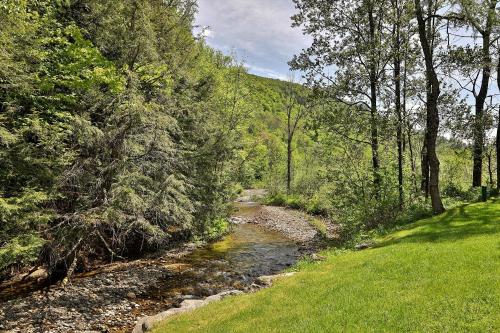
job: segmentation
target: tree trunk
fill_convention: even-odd
[[[482,76],[482,81],[480,90],[476,97],[475,117],[474,128],[474,155],[473,178],[473,187],[480,187],[482,183],[483,155],[485,131],[484,126],[484,106],[486,101],[491,73],[490,62],[491,64],[491,58],[489,49],[490,43],[490,34],[486,32],[483,36],[483,56],[482,63],[483,61]]]
[[[397,133],[398,158],[398,178],[399,200],[399,206],[402,210],[404,206],[404,169],[403,171],[404,166],[403,145],[402,121],[403,122],[401,111],[401,105],[399,100],[399,106],[397,101],[397,104],[396,108],[398,118]],[[395,87],[400,86],[400,83],[397,83]],[[400,100],[400,96],[395,98]],[[398,77],[397,82],[400,81]],[[398,88],[395,89],[398,90]]]
[[[490,152],[488,148],[487,156],[488,164],[488,172],[489,178],[488,183],[491,189],[492,186],[493,188],[494,181],[493,183],[493,178],[492,161],[492,155],[491,150]]]
[[[418,30],[425,61],[426,69],[426,78],[430,85],[430,91],[426,104],[427,112],[426,133],[427,154],[430,174],[429,179],[429,191],[431,198],[432,206],[434,213],[439,214],[445,211],[440,195],[439,184],[439,171],[440,166],[438,157],[436,151],[436,143],[438,134],[439,126],[438,99],[440,95],[440,84],[434,68],[433,57],[427,34],[428,33],[422,11],[421,0],[415,0],[415,10],[418,23]],[[429,0],[429,6],[432,6],[432,2]]]
[[[380,174],[380,170],[378,134],[378,123],[377,100],[377,73],[374,53],[376,49],[375,32],[376,30],[374,14],[373,2],[369,1],[369,11],[368,9],[370,32],[370,38],[372,54],[370,57],[370,66],[369,64],[370,72],[370,115],[371,137],[372,160],[374,189],[376,198],[380,198],[381,179]]]
[[[424,134],[424,138],[421,155],[421,190],[424,195],[426,199],[430,196],[430,171],[428,149],[428,132],[427,125]],[[433,53],[433,49],[431,41],[433,40],[432,30],[433,28],[432,20],[428,19],[426,23],[426,33],[427,43],[429,46],[429,51],[432,57]],[[431,99],[432,88],[430,80],[426,80],[426,97],[427,101]],[[432,1],[429,1],[427,12],[429,18],[432,14],[432,8],[433,4]]]
[[[479,31],[481,33],[483,41],[482,50],[482,77],[480,89],[475,98],[476,105],[475,108],[475,118],[473,132],[474,141],[473,164],[473,187],[478,187],[482,186],[483,157],[485,132],[484,121],[484,107],[488,93],[489,83],[491,76],[491,63],[492,61],[490,52],[491,36],[491,32],[492,30],[497,1],[491,1],[490,3],[485,30]]]
[[[497,177],[497,189],[499,189],[500,191],[500,105],[499,107],[499,111],[498,115],[499,119],[497,125],[497,129],[496,148],[496,157]],[[499,90],[500,88],[500,76],[499,78]],[[500,65],[499,67],[499,71],[498,75],[500,75]]]
[[[414,155],[413,143],[412,138],[412,127],[409,120],[407,122],[407,132],[408,148],[410,156],[410,160],[412,176],[412,180],[413,186],[415,193],[418,193],[417,177],[416,172],[417,174],[416,167],[416,163]]]
[[[406,120],[407,135],[408,148],[410,156],[410,163],[412,175],[412,183],[415,193],[418,193],[417,177],[417,173],[416,164],[412,139],[412,126],[410,117],[407,111],[407,81],[408,55],[409,33],[409,27],[404,36],[405,45],[404,52],[404,60],[403,83],[402,95],[403,97],[402,108],[403,114]]]
[[[404,204],[404,178],[403,169],[404,165],[403,146],[403,122],[401,100],[401,58],[400,51],[401,53],[400,10],[398,0],[396,0],[392,3],[397,13],[397,20],[394,28],[395,34],[394,57],[394,70],[395,92],[395,110],[397,118],[397,126],[396,131],[398,155],[398,181],[399,203],[399,207],[402,211]]]
[[[421,155],[421,190],[425,197],[428,199],[429,195],[430,171],[428,153],[428,133],[427,128],[425,131],[423,145]],[[429,94],[428,97],[429,99]]]
[[[287,141],[287,194],[290,195],[291,193],[292,170],[292,137],[289,133]]]
[[[472,183],[473,187],[480,187],[482,184],[483,155],[484,141],[483,111],[483,107],[479,103],[478,98],[476,98],[476,110],[473,129],[474,144],[473,149],[473,179]]]
[[[499,189],[500,191],[500,105],[499,108],[499,113],[498,115],[499,117],[497,125],[497,130],[496,147],[496,151],[497,171],[497,189]],[[500,48],[499,51],[499,57],[497,71],[497,82],[498,88],[500,91]]]

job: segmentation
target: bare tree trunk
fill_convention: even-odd
[[[493,178],[492,161],[492,152],[488,149],[487,153],[488,169],[489,180],[488,183],[490,187],[493,187]]]
[[[293,147],[292,147],[294,136],[300,122],[306,111],[306,107],[299,102],[297,98],[296,91],[294,91],[293,83],[293,79],[289,82],[288,91],[288,105],[286,106],[287,120],[287,180],[286,178],[287,194],[290,195],[291,193],[292,176],[293,154]],[[294,114],[294,108],[295,110],[295,117]]]
[[[290,195],[291,193],[292,170],[292,143],[293,137],[289,132],[287,142],[287,194]]]
[[[377,98],[377,70],[373,53],[370,58],[370,66],[369,64],[370,72],[370,115],[371,137],[372,160],[373,172],[373,180],[376,199],[380,197],[381,180],[380,173],[379,148],[378,137],[378,121]],[[372,53],[376,51],[376,42],[375,37],[376,27],[375,23],[373,2],[370,0],[368,13],[369,17],[370,40]]]
[[[483,158],[485,133],[484,120],[484,107],[488,93],[489,83],[491,76],[491,63],[492,61],[490,52],[491,36],[497,1],[490,1],[487,20],[484,30],[476,27],[481,35],[483,40],[482,51],[482,77],[480,89],[478,93],[475,97],[476,101],[475,112],[474,130],[473,134],[474,138],[473,167],[473,187],[478,187],[482,186],[482,180]]]
[[[497,171],[497,189],[500,189],[500,105],[499,107],[499,115],[498,113],[499,118],[497,126],[496,151]],[[499,90],[500,88],[500,48],[499,51],[499,55],[497,71],[497,83]]]
[[[401,12],[398,0],[394,0],[392,3],[397,13],[396,22],[394,26],[395,39],[394,52],[394,70],[395,92],[395,110],[397,118],[396,137],[397,135],[398,163],[398,182],[399,204],[399,208],[402,210],[404,206],[404,173],[403,167],[404,167],[403,144],[403,122],[401,100],[401,24],[400,20],[401,16]]]
[[[482,178],[483,160],[484,138],[483,111],[483,107],[479,103],[476,97],[476,110],[474,123],[473,130],[474,141],[473,154],[473,181],[472,183],[473,187],[478,187],[482,186]]]
[[[426,69],[426,78],[430,85],[430,91],[426,104],[427,109],[426,134],[427,154],[430,174],[429,181],[429,191],[431,198],[432,206],[434,213],[438,214],[445,211],[440,195],[439,184],[439,170],[440,166],[438,157],[436,151],[436,143],[438,134],[439,126],[438,99],[440,95],[440,84],[436,72],[434,68],[433,57],[428,37],[420,0],[415,0],[415,11],[418,23],[418,27],[422,50],[424,54]],[[432,6],[432,1],[429,1],[429,6]]]
[[[496,158],[497,176],[497,189],[499,189],[500,191],[500,105],[499,107],[499,111],[498,115],[499,119],[497,126],[496,148]],[[500,76],[499,78],[499,83],[498,81],[499,87],[500,90]],[[498,74],[500,75],[500,64],[499,67],[499,72]]]
[[[405,43],[404,56],[403,86],[402,93],[403,96],[402,109],[406,122],[406,125],[408,148],[410,156],[410,163],[412,175],[412,183],[415,193],[418,193],[417,177],[417,173],[416,164],[413,145],[412,138],[413,131],[410,117],[407,111],[407,81],[408,55],[409,33],[409,27],[404,36]]]
[[[424,134],[424,138],[421,155],[421,190],[426,199],[430,196],[430,171],[428,149],[428,142],[429,138],[428,134],[427,125]],[[433,41],[432,28],[432,20],[428,19],[426,23],[426,28],[427,30],[426,35],[430,50],[431,56],[432,57],[433,52],[432,39]],[[427,80],[426,85],[426,99],[430,101],[431,97],[432,89],[430,80]],[[427,12],[429,18],[432,13],[432,1],[429,1]]]
[[[429,195],[430,171],[428,155],[428,147],[427,143],[428,141],[428,137],[427,128],[425,131],[423,145],[421,153],[421,190],[425,197],[428,199]]]
[[[473,176],[473,186],[478,187],[482,186],[483,153],[484,149],[484,139],[485,135],[484,120],[484,106],[486,101],[488,90],[489,82],[491,75],[491,71],[490,67],[491,59],[489,48],[490,44],[490,34],[486,32],[483,36],[483,57],[482,82],[480,90],[476,97],[476,110],[474,125],[474,157]]]
[[[403,121],[401,112],[400,89],[400,82],[399,73],[397,73],[396,89],[396,100],[397,100],[396,104],[397,116],[398,120],[397,131],[398,160],[398,180],[399,200],[399,204],[401,210],[404,206],[404,169],[403,142],[403,138],[402,125]]]
[[[407,122],[407,133],[408,147],[410,155],[410,159],[412,176],[412,180],[413,186],[415,193],[418,193],[417,177],[416,172],[417,174],[416,167],[416,163],[414,153],[412,137],[412,129],[409,119]]]

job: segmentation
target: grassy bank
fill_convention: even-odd
[[[292,277],[278,282],[272,288],[253,294],[228,299],[191,313],[170,319],[157,327],[154,333],[173,332],[495,332],[500,331],[500,201],[458,207],[440,216],[418,222],[401,231],[385,236],[376,248],[358,252],[336,253],[332,251],[327,253],[328,260],[321,263],[303,263],[298,267],[299,273]]]

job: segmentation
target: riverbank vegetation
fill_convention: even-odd
[[[500,329],[500,313],[498,307],[500,300],[500,285],[497,277],[500,270],[498,240],[500,233],[500,202],[494,202],[465,205],[450,210],[442,215],[414,223],[399,231],[380,237],[373,249],[354,252],[326,251],[326,262],[315,263],[305,262],[298,266],[298,274],[277,282],[272,288],[253,294],[235,297],[171,319],[157,326],[154,332],[247,332],[251,331],[272,332],[331,332],[416,331],[494,332]]]
[[[132,258],[186,241],[215,239],[226,231],[231,201],[242,188],[268,189],[267,203],[291,206],[340,224],[341,243],[357,240],[378,229],[391,229],[464,202],[475,201],[481,196],[481,184],[493,195],[500,183],[497,99],[494,78],[498,65],[498,1],[479,1],[343,1],[295,0],[296,14],[291,21],[313,40],[311,46],[290,60],[290,68],[298,72],[287,82],[253,76],[234,58],[207,46],[202,34],[193,33],[196,0],[57,1],[41,0],[7,0],[0,2],[0,278],[7,278],[20,269],[47,266],[51,277],[59,279],[86,268],[96,261]],[[463,30],[472,33],[472,38],[460,37]]]

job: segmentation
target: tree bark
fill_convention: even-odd
[[[429,196],[430,171],[428,155],[428,148],[427,144],[428,140],[428,137],[427,128],[424,135],[423,145],[421,153],[421,190],[425,197],[428,198]]]
[[[500,191],[500,105],[499,108],[499,112],[498,117],[499,117],[497,125],[497,129],[496,148],[496,152],[497,172],[497,189],[499,189]],[[499,56],[497,70],[497,83],[499,90],[500,88],[500,48],[499,51]]]
[[[428,149],[428,135],[427,126],[426,126],[423,143],[421,155],[421,190],[427,200],[430,194],[430,171]],[[428,19],[426,23],[426,35],[430,51],[431,58],[433,54],[433,36],[432,32],[433,28],[432,20]],[[430,101],[432,90],[431,81],[427,79],[426,84],[426,99]],[[432,14],[432,8],[433,2],[429,1],[427,12],[429,18]]]
[[[414,155],[413,143],[412,138],[412,127],[409,120],[407,122],[407,134],[408,146],[410,157],[411,168],[412,176],[412,180],[413,186],[415,193],[418,193],[417,177],[416,172],[417,174],[416,167],[416,163]]]
[[[429,191],[431,198],[432,206],[434,213],[439,214],[445,211],[440,195],[439,184],[439,171],[440,165],[436,150],[436,144],[439,127],[438,101],[440,94],[440,84],[434,67],[433,58],[430,46],[420,0],[415,0],[415,11],[418,23],[418,28],[420,40],[425,61],[426,73],[426,79],[430,84],[430,88],[428,98],[426,102],[427,113],[426,120],[426,134],[427,152],[430,175],[429,180]],[[429,0],[429,6],[432,6],[432,2]]]
[[[299,123],[304,115],[305,110],[304,106],[297,102],[294,90],[294,87],[290,83],[288,94],[289,101],[286,109],[287,115],[287,180],[286,184],[287,188],[287,194],[290,195],[291,193],[292,176],[293,154],[293,147],[292,147],[294,136],[298,127]],[[294,118],[294,107],[298,107]]]
[[[497,189],[499,189],[500,191],[500,105],[499,107],[498,117],[499,119],[497,124],[497,128],[496,147],[496,158],[497,176]],[[498,75],[500,75],[500,65],[499,67],[499,71]],[[500,77],[499,79],[499,90],[500,88]]]
[[[486,25],[485,29],[479,32],[482,36],[483,41],[482,50],[482,77],[480,89],[478,93],[475,97],[475,117],[473,134],[474,140],[473,163],[473,187],[478,187],[482,186],[483,157],[484,149],[485,128],[484,125],[484,107],[488,93],[489,83],[491,76],[491,63],[492,61],[490,52],[491,36],[491,31],[493,26],[494,14],[497,1],[490,1],[490,3]]]
[[[404,206],[404,173],[403,167],[404,167],[403,144],[403,119],[402,114],[401,91],[401,21],[400,23],[401,14],[398,0],[393,0],[393,6],[396,11],[396,22],[394,26],[395,39],[394,42],[394,70],[395,92],[395,111],[397,118],[396,136],[397,138],[398,162],[398,182],[399,204],[399,208],[402,210]]]
[[[379,151],[378,132],[378,121],[377,98],[377,72],[375,54],[377,48],[375,35],[376,31],[376,26],[375,22],[373,1],[370,1],[368,7],[369,24],[371,49],[370,63],[369,66],[370,71],[369,75],[370,83],[370,115],[371,137],[372,162],[373,172],[373,180],[375,195],[376,199],[380,197],[381,182],[380,171]]]
[[[487,153],[488,169],[488,177],[489,175],[488,183],[490,187],[493,187],[494,181],[493,183],[493,178],[492,161],[492,152],[488,149]]]
[[[289,133],[287,141],[287,194],[290,195],[291,193],[292,170],[292,142],[293,136]]]
[[[407,134],[406,134],[408,146],[410,156],[410,162],[412,177],[412,183],[415,193],[418,193],[417,176],[416,160],[415,159],[413,143],[412,139],[413,131],[410,117],[407,111],[407,82],[408,74],[407,76],[408,64],[408,56],[409,34],[409,29],[408,27],[404,36],[404,41],[405,45],[404,52],[404,69],[403,73],[402,102],[402,111],[405,119],[406,127]]]

